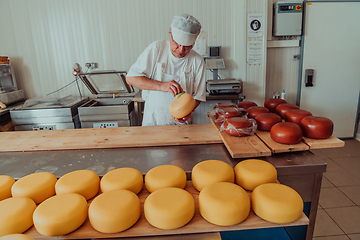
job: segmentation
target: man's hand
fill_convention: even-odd
[[[192,112],[196,111],[195,110],[194,108],[194,110],[186,116],[182,118],[177,118],[173,117],[174,120],[180,123],[185,123],[189,118],[190,120],[191,116]]]
[[[166,82],[162,82],[161,89],[161,91],[165,92],[169,92],[175,97],[176,94],[183,92],[183,90],[179,83],[174,80],[173,80]]]

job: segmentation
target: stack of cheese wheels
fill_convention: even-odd
[[[150,194],[146,199],[144,203],[144,214],[146,219],[149,223],[155,227],[162,229],[175,229],[183,226],[189,222],[192,218],[195,212],[195,203],[193,198],[191,194],[183,189],[172,187],[168,187],[157,190]]]
[[[239,162],[235,167],[235,171],[236,183],[245,189],[252,191],[258,186],[265,183],[277,183],[277,172],[274,166],[268,162],[262,160],[254,159],[249,159]]]
[[[133,168],[123,167],[125,168],[121,168],[115,169],[105,174],[101,179],[100,183],[100,187],[102,192],[105,192],[118,189],[126,189],[131,191],[137,194],[142,190],[143,184],[143,178],[142,173],[138,170],[134,168]]]
[[[47,236],[58,236],[67,234],[77,229],[84,223],[87,218],[88,214],[88,206],[85,197],[79,194],[75,193],[65,193],[56,195],[47,199],[39,205],[34,212],[33,217],[34,225],[37,231],[41,234]]]
[[[303,202],[301,197],[296,191],[289,187],[278,183],[266,183],[268,184],[263,184],[255,188],[252,193],[251,200],[252,208],[255,214],[267,221],[280,224],[290,223],[300,218],[302,214],[303,210]]]
[[[54,174],[46,172],[40,172],[38,173],[34,173],[23,177],[14,183],[11,190],[13,197],[29,197],[37,204],[54,195],[55,193],[55,186],[57,178]]]
[[[199,202],[199,209],[200,213],[204,219],[211,223],[222,226],[229,226],[237,224],[243,221],[248,217],[250,210],[250,200],[249,196],[245,190],[241,187],[233,183],[225,182],[218,182],[207,186],[201,190],[198,200]]]
[[[10,176],[4,175],[0,175],[0,201],[3,200],[12,196],[11,192],[11,188],[15,182],[14,178]]]
[[[94,199],[91,203],[89,207],[89,220],[93,228],[100,232],[107,233],[115,233],[123,231],[129,228],[136,223],[140,216],[141,210],[140,201],[137,195],[133,192],[129,190],[121,189],[117,189],[115,190],[111,190],[101,194]]]
[[[34,238],[28,235],[24,234],[8,234],[10,235],[6,235],[2,237],[0,237],[0,240],[34,240]]]
[[[213,183],[220,182],[229,182],[234,183],[234,171],[232,167],[228,163],[218,160],[207,160],[199,163],[194,166],[192,170],[192,183],[195,189],[201,191],[205,187]]]
[[[151,193],[159,189],[167,187],[170,187],[185,188],[187,179],[185,171],[181,168],[177,166],[173,165],[161,165],[151,169],[146,173],[145,178],[145,185],[147,190]]]
[[[100,187],[100,179],[97,173],[91,170],[78,170],[66,174],[59,178],[55,186],[56,194],[71,193],[77,193],[83,196],[88,200],[95,196],[98,192]]]
[[[4,200],[0,201],[0,236],[8,235],[9,234],[22,233],[24,232],[33,225],[33,213],[36,208],[36,204],[33,200],[29,198],[19,197],[13,198],[8,198]]]

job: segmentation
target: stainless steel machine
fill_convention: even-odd
[[[238,94],[242,93],[242,82],[241,80],[231,79],[221,79],[217,80],[207,80],[207,91],[210,95],[225,94]]]
[[[106,128],[113,127],[134,126],[137,122],[135,117],[134,104],[132,99],[136,93],[132,86],[128,85],[125,80],[126,72],[122,71],[96,71],[98,72],[84,73],[79,74],[79,76],[90,92],[94,94],[97,97],[83,104],[78,108],[80,121],[82,128]]]
[[[78,107],[89,100],[89,98],[82,98],[70,96],[62,98],[38,98],[28,99],[23,105],[11,110],[10,113],[13,124],[16,131],[21,131],[32,130],[36,131],[41,130],[69,129],[80,128],[80,123],[78,115]]]
[[[18,89],[16,79],[11,66],[9,65],[0,65],[0,102],[1,102],[7,105],[8,104],[14,103],[24,99],[25,97],[24,90],[20,90]]]

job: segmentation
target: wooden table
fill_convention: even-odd
[[[0,133],[0,140],[6,143],[12,141],[17,142],[23,135],[24,141],[18,147],[26,150],[16,151],[16,145],[9,145],[10,151],[2,145],[0,157],[0,174],[6,174],[18,179],[28,174],[41,171],[53,172],[58,177],[72,171],[82,169],[90,169],[102,176],[107,172],[120,167],[133,167],[138,169],[144,174],[152,168],[159,165],[170,164],[182,167],[190,178],[192,169],[198,162],[211,159],[217,159],[229,163],[233,168],[239,162],[247,158],[232,158],[215,129],[209,124],[196,130],[190,125],[185,132],[183,127],[169,126],[168,131],[156,131],[157,127],[145,129],[154,134],[158,132],[158,135],[149,135],[145,138],[139,133],[144,131],[144,127],[108,129],[91,129],[57,130],[50,132],[26,132]],[[305,202],[311,204],[307,234],[307,240],[312,238],[320,191],[322,176],[326,169],[326,163],[308,151],[279,153],[268,156],[257,157],[273,164],[278,172],[278,180],[282,183],[297,190]],[[170,145],[151,146],[151,138],[163,141],[171,141]],[[131,145],[131,141],[137,141],[138,145]],[[90,141],[94,147],[85,146]],[[125,134],[119,137],[119,131]],[[198,131],[205,131],[202,135]],[[43,141],[47,138],[52,141]],[[84,145],[87,149],[81,149]],[[36,144],[40,142],[44,145]],[[111,144],[107,147],[107,142]],[[56,146],[61,147],[56,150]]]

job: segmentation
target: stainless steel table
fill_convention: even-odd
[[[160,147],[141,147],[113,149],[102,149],[58,151],[17,152],[5,153],[0,153],[0,175],[9,175],[17,179],[22,177],[31,173],[45,171],[53,173],[58,177],[75,170],[86,169],[90,169],[96,172],[101,176],[116,168],[125,167],[132,167],[137,169],[145,175],[149,169],[159,165],[170,164],[182,167],[190,180],[191,176],[191,170],[198,162],[213,159],[221,160],[228,163],[233,167],[239,162],[245,159],[233,159],[223,144],[208,144],[206,145],[170,146]],[[278,180],[283,184],[290,186],[299,192],[304,202],[310,203],[309,223],[306,239],[312,239],[319,198],[322,176],[326,169],[326,163],[309,151],[285,153],[274,154],[269,157],[265,157],[257,158],[268,161],[274,165],[278,172]]]

